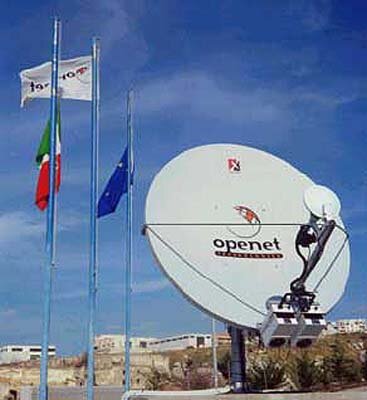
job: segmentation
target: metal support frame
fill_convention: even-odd
[[[231,353],[230,376],[230,382],[231,388],[234,393],[244,393],[248,391],[246,380],[246,361],[245,346],[244,335],[243,330],[237,327],[233,326],[228,326],[228,332],[231,338]]]
[[[321,228],[318,228],[316,223],[312,224],[306,224],[301,226],[296,238],[295,248],[297,253],[302,259],[304,265],[301,275],[295,279],[290,284],[290,292],[285,293],[280,303],[280,308],[285,304],[290,304],[298,311],[307,312],[314,303],[316,296],[314,291],[307,291],[305,287],[305,283],[312,272],[316,267],[322,256],[327,243],[333,232],[336,227],[336,224],[334,220],[325,221]],[[316,243],[316,245],[308,259],[305,258],[300,251],[300,247],[310,248],[311,243]],[[311,229],[314,233],[312,235],[307,232]]]

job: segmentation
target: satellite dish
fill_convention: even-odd
[[[339,199],[335,193],[328,188],[324,186],[319,185],[315,185],[306,189],[304,196],[304,202],[306,207],[311,213],[313,215],[320,218],[324,217],[329,218],[335,218],[339,215],[341,206]]]
[[[310,212],[303,202],[304,192],[315,184],[309,178],[286,162],[265,152],[245,146],[229,144],[215,144],[193,148],[182,153],[166,164],[153,180],[147,197],[145,210],[146,232],[154,255],[163,271],[179,290],[195,305],[220,320],[241,327],[256,327],[264,318],[267,312],[266,301],[273,296],[281,296],[289,290],[289,283],[302,272],[302,264],[295,250],[295,238],[301,224],[309,222]],[[332,308],[342,296],[349,273],[349,248],[341,219],[337,216],[336,223],[340,228],[334,231],[319,263],[307,281],[308,290],[317,291],[317,298],[326,312]]]

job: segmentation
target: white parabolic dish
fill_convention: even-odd
[[[310,214],[303,202],[305,190],[314,184],[310,179],[286,162],[265,152],[245,146],[228,144],[215,144],[193,148],[182,153],[167,164],[154,178],[146,200],[146,231],[154,254],[159,264],[170,279],[190,301],[213,316],[228,323],[245,327],[254,327],[263,320],[266,310],[265,303],[271,296],[282,295],[289,290],[289,283],[301,273],[303,265],[296,253],[294,243],[299,227],[291,224],[308,223]],[[307,281],[306,289],[317,291],[317,300],[325,311],[329,311],[342,296],[349,273],[349,245],[342,229],[336,229],[328,243],[321,260]],[[338,218],[336,223],[343,228],[343,222]]]

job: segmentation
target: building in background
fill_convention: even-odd
[[[220,347],[221,346],[230,346],[231,344],[231,339],[230,335],[226,332],[221,332],[223,333],[217,333],[215,334],[216,346]]]
[[[8,364],[18,362],[40,359],[41,355],[41,350],[42,350],[41,346],[37,345],[6,345],[1,347],[0,348],[0,364]],[[56,356],[56,346],[49,346],[48,353],[49,357],[53,357]]]
[[[125,346],[125,335],[115,334],[104,334],[95,336],[95,351],[99,353],[120,353],[124,352]],[[148,342],[149,342],[155,339],[153,338],[131,337],[130,342],[131,350],[136,352],[149,350],[148,347]]]
[[[336,324],[335,322],[327,321],[325,329],[322,331],[321,335],[324,336],[333,335],[338,333],[338,328],[337,330]]]
[[[139,337],[132,337],[130,341],[132,352],[141,352],[145,351],[158,352],[162,352],[172,350],[184,350],[190,348],[207,348],[212,346],[212,339],[210,334],[206,333],[184,333],[180,335],[161,338]],[[125,346],[125,335],[115,334],[103,334],[95,336],[95,351],[98,353],[115,354],[124,352]],[[221,333],[216,333],[216,346],[229,346],[231,342],[231,339],[229,334],[225,332]]]
[[[147,348],[152,351],[162,352],[166,351],[175,350],[182,350],[192,348],[204,348],[211,347],[212,342],[210,334],[197,334],[192,333],[188,334],[184,334],[176,336],[161,338],[153,340],[149,342]]]
[[[340,320],[337,320],[335,324],[336,326],[337,332],[342,334],[345,333],[367,333],[367,323],[365,319],[344,319]]]

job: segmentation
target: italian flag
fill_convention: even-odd
[[[41,211],[45,210],[48,204],[49,194],[49,177],[50,139],[51,125],[49,119],[45,129],[37,152],[36,161],[39,167],[39,175],[37,185],[35,202],[37,206]],[[58,109],[57,118],[57,126],[56,159],[56,169],[55,184],[56,192],[59,190],[61,178],[61,160],[60,129],[60,113]]]

